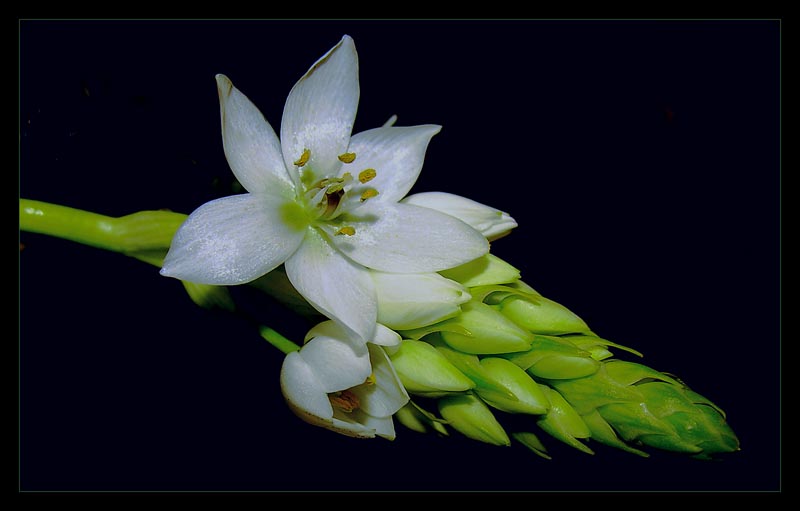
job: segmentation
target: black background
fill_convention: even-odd
[[[196,308],[176,281],[158,276],[157,269],[127,257],[24,231],[20,236],[20,490],[269,490],[773,491],[780,489],[780,25],[779,21],[35,21],[20,22],[20,196],[117,216],[145,209],[167,208],[187,213],[210,199],[229,194],[232,180],[222,149],[214,74],[225,73],[261,110],[277,131],[286,95],[297,79],[346,33],[354,37],[360,60],[361,99],[354,133],[377,126],[396,113],[399,125],[440,123],[444,130],[432,140],[416,191],[441,190],[460,194],[510,212],[521,224],[510,236],[493,243],[493,252],[518,267],[528,284],[582,316],[599,335],[642,351],[646,365],[675,374],[724,409],[743,450],[710,463],[654,450],[648,460],[593,443],[595,456],[583,454],[542,433],[553,460],[543,460],[520,446],[497,448],[459,437],[439,438],[398,428],[397,440],[354,440],[301,422],[284,405],[277,382],[282,356],[239,317]],[[298,339],[307,326],[269,303],[258,312],[276,328]]]

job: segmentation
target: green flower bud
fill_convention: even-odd
[[[600,364],[598,370],[588,376],[569,379],[552,379],[548,383],[570,402],[581,414],[585,415],[598,408],[610,403],[641,403],[645,400],[638,388],[625,383],[621,383],[612,378],[609,373],[617,361]]]
[[[390,355],[392,363],[402,383],[408,392],[433,397],[444,395],[450,392],[461,392],[474,388],[475,384],[462,373],[431,345],[423,341],[404,339],[396,352]]]
[[[397,420],[406,427],[410,429],[421,433],[425,433],[432,429],[439,434],[445,436],[450,435],[440,420],[436,419],[433,415],[427,412],[422,409],[411,400],[406,405],[399,409],[394,415]]]
[[[650,381],[636,386],[644,396],[645,407],[628,404],[609,404],[598,410],[605,419],[611,423],[623,438],[630,441],[634,440],[656,448],[693,454],[706,458],[711,454],[739,450],[738,439],[724,420],[723,416],[711,407],[702,404],[696,405],[681,387],[662,381]]]
[[[534,433],[530,432],[515,432],[510,436],[527,447],[536,454],[546,459],[552,459],[547,453],[546,447]]]
[[[472,393],[467,393],[449,396],[438,400],[439,413],[453,428],[469,438],[496,445],[510,445],[510,439],[487,405],[480,399]]]
[[[707,458],[711,454],[738,450],[738,439],[725,421],[724,413],[710,401],[687,388],[684,384],[672,377],[640,364],[616,360],[603,362],[601,369],[588,377],[569,380],[553,380],[548,382],[587,419],[598,441],[624,449],[610,433],[603,435],[599,419],[593,414],[594,410],[622,441],[667,450],[692,454],[696,457]]]
[[[539,415],[547,413],[550,405],[546,396],[539,386],[522,368],[503,358],[488,357],[481,360],[480,363],[483,368],[493,379],[499,385],[507,389],[515,398],[510,400],[495,392],[483,392],[480,386],[475,389],[476,393],[488,404],[502,411],[512,413],[523,413]]]
[[[456,349],[470,354],[489,354],[508,353],[529,350],[534,336],[521,328],[490,306],[479,301],[473,300],[462,305],[462,313],[456,317],[446,321],[453,325],[457,325],[463,329],[461,333],[454,331],[441,331],[442,338],[447,344]]]
[[[641,353],[633,349],[607,340],[593,335],[580,334],[576,335],[567,335],[560,338],[567,340],[579,348],[589,352],[593,359],[600,361],[614,356],[608,349],[609,346],[618,348],[640,357],[644,356]]]
[[[195,283],[186,281],[181,281],[187,293],[194,303],[204,308],[213,308],[217,307],[229,311],[233,311],[235,307],[234,302],[227,287]]]
[[[481,395],[485,400],[487,395],[496,394],[498,399],[516,401],[517,397],[508,389],[499,382],[485,369],[477,355],[469,354],[456,350],[444,343],[437,332],[426,337],[426,341],[430,343],[456,367],[460,371],[474,382],[477,387],[481,389]]]
[[[594,410],[588,414],[582,416],[583,421],[590,429],[592,439],[609,446],[613,447],[644,457],[649,457],[648,453],[632,447],[619,438],[617,434],[609,423],[601,416],[597,410]]]
[[[531,299],[517,295],[508,297],[502,300],[499,305],[500,311],[520,326],[535,333],[557,335],[572,333],[590,332],[589,327],[582,319],[565,307],[553,301],[541,296]]]
[[[520,278],[520,271],[506,262],[490,253],[474,260],[451,269],[445,270],[438,273],[447,278],[458,282],[467,287],[512,283],[516,281]]]
[[[578,439],[591,437],[591,431],[577,412],[557,391],[545,385],[540,385],[551,406],[549,412],[536,422],[539,427],[552,436],[577,449],[590,454],[595,453]]]
[[[589,352],[582,350],[567,340],[561,338],[539,335],[535,335],[529,350],[524,352],[508,354],[503,356],[535,377],[546,379],[566,379],[583,378],[596,372],[600,366],[600,362],[594,360]]]

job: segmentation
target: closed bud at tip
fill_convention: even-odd
[[[479,398],[470,392],[446,397],[438,400],[439,413],[448,423],[452,427],[469,438],[495,445],[510,445],[510,439],[487,405]]]
[[[405,339],[401,343],[397,351],[390,356],[393,365],[403,385],[408,392],[431,397],[441,396],[451,392],[462,392],[473,388],[475,384],[461,372],[431,345],[423,341]]]
[[[724,413],[707,399],[692,391],[677,379],[638,363],[616,360],[611,360],[603,363],[599,371],[587,377],[570,380],[550,380],[550,384],[582,414],[598,441],[627,450],[620,444],[620,440],[628,444],[649,446],[664,450],[687,453],[699,458],[708,458],[712,454],[739,450],[738,439],[726,422]]]

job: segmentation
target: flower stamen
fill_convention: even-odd
[[[330,401],[333,406],[347,413],[350,413],[359,408],[360,404],[358,397],[355,394],[348,390],[345,390],[333,393],[328,395]]]
[[[355,159],[356,157],[356,153],[344,153],[340,155],[339,154],[338,158],[340,161],[346,164],[352,163]]]
[[[363,184],[368,182],[375,178],[377,174],[376,169],[369,168],[360,172],[358,177],[359,181]]]
[[[379,195],[378,191],[372,188],[368,188],[361,194],[360,199],[361,202],[364,202],[369,199],[375,197]]]
[[[310,158],[310,150],[306,148],[305,148],[302,153],[301,155],[294,163],[295,166],[302,167],[307,164]]]
[[[344,226],[339,229],[335,234],[336,235],[343,235],[352,236],[354,235],[356,231],[355,231],[354,227],[350,226]]]

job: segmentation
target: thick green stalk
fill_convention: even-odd
[[[135,256],[138,252],[146,255],[155,251],[167,251],[173,236],[188,215],[169,211],[143,211],[116,218],[78,209],[30,199],[20,199],[19,204],[20,230],[44,234],[70,240],[87,245]]]

